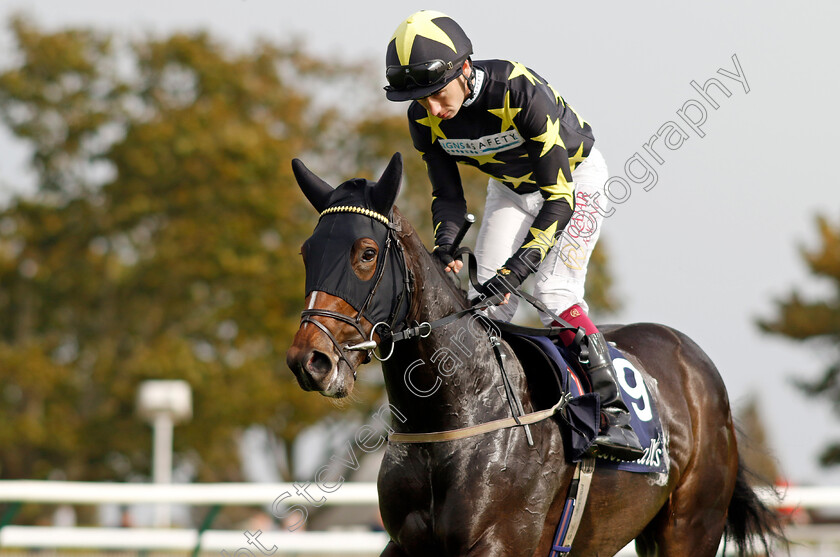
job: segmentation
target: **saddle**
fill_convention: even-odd
[[[593,393],[587,375],[577,366],[576,357],[570,350],[561,351],[547,336],[532,336],[502,329],[502,337],[511,346],[524,369],[534,404],[539,408],[550,407],[562,396],[570,397],[568,405],[553,418],[560,422],[567,458],[572,462],[580,462],[599,430],[600,410],[599,397]],[[645,453],[639,460],[630,462],[603,460],[604,465],[627,471],[645,473],[664,473],[668,470],[666,440],[650,388],[645,383],[643,376],[629,360],[611,344],[610,355],[623,380],[619,380],[620,393],[631,414],[631,424],[638,435]]]
[[[580,462],[590,447],[599,430],[600,418],[600,400],[592,391],[585,373],[574,372],[558,349],[547,337],[519,334],[502,330],[502,337],[511,346],[525,371],[534,403],[539,409],[548,408],[564,395],[570,399],[564,410],[554,416],[562,425],[565,452],[571,462]],[[548,380],[546,375],[554,379]]]

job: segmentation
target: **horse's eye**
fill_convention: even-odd
[[[372,248],[368,248],[366,249],[365,249],[362,255],[362,261],[367,262],[373,261],[376,256],[376,251]]]

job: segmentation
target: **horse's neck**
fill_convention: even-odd
[[[393,358],[385,363],[385,377],[389,400],[407,419],[404,424],[394,424],[400,431],[428,431],[453,429],[502,417],[508,416],[507,403],[498,387],[502,384],[499,365],[491,345],[483,318],[469,314],[455,322],[434,330],[429,337],[404,341],[397,345]],[[430,256],[414,231],[411,229],[402,236],[407,262],[415,280],[413,296],[408,322],[432,322],[466,308],[465,300],[437,268],[439,264]],[[508,358],[508,368],[518,366],[512,358]]]

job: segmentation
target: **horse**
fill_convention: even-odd
[[[300,326],[287,353],[287,363],[302,389],[340,398],[352,393],[357,367],[367,361],[374,346],[380,343],[386,392],[393,417],[391,427],[396,434],[458,431],[511,417],[511,409],[501,386],[496,348],[504,359],[510,384],[527,414],[548,407],[553,401],[552,378],[536,369],[526,373],[510,344],[486,333],[493,325],[472,310],[463,289],[447,276],[394,204],[402,178],[402,158],[396,152],[377,182],[354,178],[334,188],[295,159],[291,165],[301,190],[321,216],[314,232],[302,249],[308,289]],[[688,336],[661,324],[642,323],[605,328],[606,338],[643,372],[646,384],[651,385],[667,437],[667,479],[597,467],[570,555],[613,555],[634,540],[639,556],[715,556],[723,537],[734,542],[740,555],[747,555],[756,540],[766,551],[784,539],[773,512],[753,493],[739,455],[726,387],[710,358]],[[554,535],[575,469],[564,452],[563,434],[556,420],[547,419],[528,426],[504,428],[441,442],[387,443],[377,482],[382,522],[391,539],[381,556],[544,556],[552,553]],[[400,330],[409,331],[398,344],[392,341]]]

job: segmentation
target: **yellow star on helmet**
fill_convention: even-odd
[[[447,139],[440,127],[440,123],[442,119],[432,114],[427,112],[427,116],[428,117],[416,120],[417,123],[427,126],[431,128],[431,140],[433,144],[438,136],[443,139]]]
[[[534,172],[530,172],[524,176],[518,177],[513,177],[505,175],[503,177],[504,181],[512,184],[514,189],[518,188],[522,183],[529,183],[534,185],[535,181],[530,179],[533,173]]]
[[[501,128],[501,133],[513,126],[513,119],[523,108],[512,108],[510,105],[510,91],[507,90],[502,108],[496,109],[488,109],[488,112],[502,119]]]
[[[579,147],[573,156],[569,158],[570,168],[573,172],[577,165],[585,159],[583,155],[583,143],[581,143]]]
[[[560,127],[560,118],[552,122],[550,115],[546,115],[547,119],[546,131],[538,136],[532,138],[533,141],[542,142],[543,146],[540,157],[544,156],[549,151],[556,145],[565,148],[565,146],[559,131]]]
[[[523,245],[522,248],[534,248],[539,250],[540,254],[540,260],[544,259],[548,251],[555,245],[556,241],[555,235],[557,230],[558,222],[556,221],[544,230],[541,230],[535,227],[532,227],[528,230],[533,237],[533,240]]]
[[[432,20],[447,16],[439,11],[423,10],[414,14],[401,23],[391,38],[395,43],[398,59],[402,65],[408,65],[411,55],[412,48],[416,37],[420,36],[440,43],[450,48],[456,54],[457,50],[451,38],[439,27]]]
[[[508,75],[508,80],[511,80],[517,77],[522,76],[526,77],[530,82],[533,86],[537,83],[542,83],[522,64],[518,62],[511,62],[514,67],[509,76]]]

